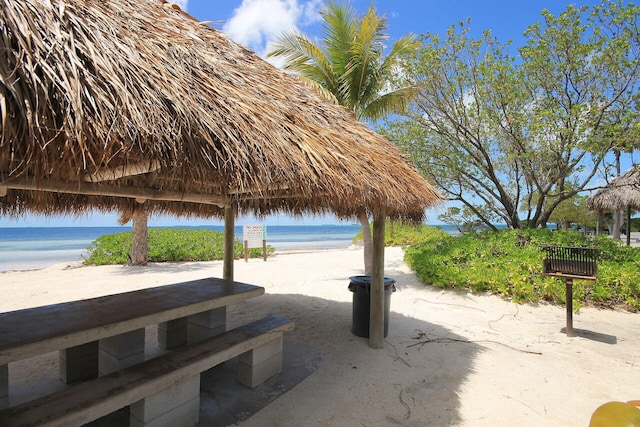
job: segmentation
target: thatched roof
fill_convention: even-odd
[[[587,199],[587,207],[591,210],[599,210],[610,211],[623,210],[629,207],[636,209],[640,209],[640,168],[636,166],[613,180],[612,182]]]
[[[81,212],[88,209],[127,210],[135,198],[147,200],[147,210],[203,216],[221,215],[220,206],[235,205],[241,213],[265,214],[277,211],[293,213],[332,211],[345,218],[362,210],[385,210],[388,216],[421,221],[425,209],[440,201],[437,191],[422,179],[397,148],[338,106],[325,101],[293,76],[280,71],[220,33],[162,2],[133,0],[0,0],[0,214],[20,214],[26,210],[46,213]]]

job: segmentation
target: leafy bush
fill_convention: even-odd
[[[205,229],[169,228],[149,228],[148,233],[148,253],[150,262],[206,261],[223,259],[224,251],[224,233]],[[90,254],[83,264],[101,265],[116,264],[125,264],[129,262],[129,255],[132,243],[132,232],[123,232],[103,236],[92,242],[92,246],[88,248]],[[244,257],[244,248],[242,243],[234,242],[234,258]],[[262,257],[262,248],[251,248],[248,255],[253,258]],[[269,245],[266,250],[271,254],[276,250]]]
[[[391,224],[388,220],[385,225],[385,246],[407,246],[427,242],[435,238],[441,238],[450,235],[439,228],[425,225],[417,225],[398,222]],[[361,229],[353,239],[353,244],[361,244],[363,239]]]
[[[457,236],[444,235],[408,248],[404,259],[424,283],[444,288],[462,288],[477,292],[492,292],[512,299],[516,302],[536,302],[542,300],[557,303],[565,303],[565,280],[541,276],[544,253],[540,248],[544,245],[577,246],[594,246],[602,249],[601,258],[598,262],[598,281],[574,280],[574,307],[589,304],[605,307],[623,306],[632,310],[640,309],[640,248],[621,246],[620,242],[604,236],[588,237],[574,231],[528,230],[518,230],[488,231]]]

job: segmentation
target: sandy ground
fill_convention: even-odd
[[[236,261],[234,279],[264,286],[267,294],[229,308],[229,323],[238,324],[273,313],[294,320],[297,328],[286,336],[289,365],[309,368],[303,379],[273,395],[271,402],[238,418],[241,426],[536,426],[587,426],[593,410],[606,401],[640,399],[640,314],[583,308],[573,318],[578,337],[569,338],[561,331],[565,324],[565,311],[562,306],[513,304],[498,297],[431,288],[421,285],[402,260],[402,249],[386,248],[385,275],[395,278],[397,291],[392,294],[389,332],[384,350],[369,349],[368,340],[351,334],[352,295],[347,288],[350,276],[361,274],[362,250],[356,249],[275,255],[267,260]],[[62,264],[38,271],[0,273],[0,312],[172,283],[183,280],[222,275],[221,262],[154,264],[146,267],[109,266],[72,268]],[[13,404],[27,397],[41,371],[55,372],[56,357],[50,355],[19,362],[9,368]],[[292,350],[298,347],[308,349],[298,354]]]

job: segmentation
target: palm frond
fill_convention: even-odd
[[[392,85],[394,74],[405,54],[415,47],[412,36],[401,39],[392,46],[390,58],[384,56],[387,25],[385,17],[377,16],[372,5],[363,17],[358,17],[352,8],[330,1],[323,12],[325,34],[322,49],[326,56],[328,65],[332,66],[336,84],[329,87],[321,76],[305,73],[305,77],[315,81],[318,88],[333,93],[336,101],[349,110],[357,118],[377,120],[404,109],[415,88],[410,86],[396,88]],[[300,68],[298,63],[295,68]]]
[[[415,53],[422,43],[418,42],[415,35],[407,35],[398,39],[394,42],[390,51],[386,55],[381,65],[381,69],[383,73],[388,73],[393,72],[394,68],[401,64],[406,57]]]
[[[324,20],[323,30],[324,34],[323,42],[327,55],[331,60],[336,74],[340,75],[344,74],[349,61],[351,46],[358,31],[356,11],[350,6],[330,1],[321,13]]]
[[[416,95],[416,87],[411,85],[396,87],[394,81],[394,76],[402,73],[401,67],[403,62],[407,55],[414,53],[418,46],[413,36],[405,36],[394,43],[391,50],[376,67],[371,67],[368,83],[362,90],[361,98],[366,101],[366,105],[361,111],[361,116],[370,120],[376,120],[381,118],[380,112],[394,113],[398,113],[404,110],[407,103]],[[384,102],[389,102],[389,106],[382,106]],[[407,98],[404,100],[399,98]]]
[[[320,48],[307,37],[298,33],[285,33],[274,43],[272,49],[267,55],[269,57],[280,57],[284,59],[284,69],[294,71],[307,78],[315,81],[326,90],[332,92],[339,85],[337,76],[330,60]]]
[[[351,61],[348,66],[347,72],[351,84],[349,89],[352,102],[359,100],[364,100],[365,105],[367,103],[366,96],[376,90],[371,87],[379,84],[376,80],[377,71],[381,60],[383,47],[382,40],[387,36],[382,33],[386,26],[384,19],[379,17],[375,14],[375,10],[371,7],[365,16],[361,19],[358,35],[352,46],[352,52]],[[374,90],[367,90],[368,87]]]
[[[382,94],[371,101],[363,111],[363,117],[372,121],[376,121],[389,116],[389,115],[399,113],[405,110],[407,105],[417,92],[415,86],[406,86]]]

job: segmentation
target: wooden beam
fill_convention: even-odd
[[[109,168],[101,169],[93,173],[84,175],[83,180],[85,182],[90,182],[94,183],[119,179],[124,177],[138,175],[148,173],[160,169],[161,165],[158,161],[149,161],[140,163],[124,165],[113,168]]]
[[[225,237],[224,241],[223,270],[223,278],[226,280],[233,280],[234,272],[234,249],[235,235],[234,237],[235,229],[235,210],[232,205],[228,205],[223,209],[225,210],[224,215],[225,219],[224,228],[224,233]]]
[[[226,206],[228,202],[226,198],[220,195],[197,193],[188,193],[133,187],[106,185],[92,183],[74,182],[68,182],[45,180],[36,181],[33,179],[15,178],[0,182],[0,187],[23,190],[39,191],[87,195],[119,197],[138,199],[197,203],[215,205],[222,207]]]
[[[245,201],[252,200],[275,200],[280,199],[284,200],[294,198],[298,198],[303,197],[302,195],[297,193],[284,194],[276,195],[278,194],[266,195],[267,194],[259,195],[243,195],[243,193],[238,193],[238,199],[245,200]],[[328,193],[322,192],[315,192],[313,196],[320,197],[324,197]]]
[[[248,194],[266,192],[281,190],[289,190],[291,186],[283,184],[272,184],[266,186],[262,188],[257,187],[244,189],[242,190],[238,188],[233,188],[229,189],[228,194],[238,195],[241,194]]]
[[[375,212],[373,220],[373,233],[372,237],[373,243],[372,270],[370,290],[370,318],[369,345],[371,348],[378,349],[384,348],[384,319],[385,309],[384,304],[385,300],[384,279],[384,261],[385,239],[385,212]]]

